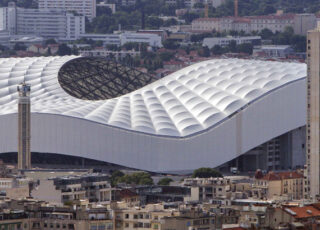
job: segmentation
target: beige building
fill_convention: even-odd
[[[184,185],[189,186],[191,186],[191,196],[189,197],[185,197],[185,201],[208,201],[215,198],[227,198],[228,194],[229,196],[231,192],[231,180],[226,178],[188,178],[184,180]]]
[[[280,32],[284,31],[286,27],[293,27],[295,34],[305,35],[307,31],[313,28],[316,23],[316,16],[313,14],[276,14],[272,15],[253,16],[247,17],[234,17],[212,18],[199,18],[192,21],[192,31],[197,32],[212,32],[213,30],[221,32],[226,31],[242,31],[248,33],[255,31],[261,31],[264,29],[269,29],[274,33],[278,31]]]
[[[306,197],[311,197],[309,198],[315,199],[319,196],[320,190],[320,148],[320,135],[319,137],[320,129],[319,117],[320,111],[320,87],[319,78],[320,68],[319,64],[320,56],[320,23],[316,29],[308,32],[307,39],[307,60],[308,66],[307,89],[307,129],[306,162],[306,173],[307,179],[305,182],[305,190],[304,190]]]
[[[253,184],[254,189],[260,189],[264,197],[268,199],[273,199],[280,196],[290,199],[298,200],[303,198],[303,182],[304,178],[303,175],[297,172],[280,172],[276,173],[274,172],[270,172],[261,178],[256,178],[254,185]]]

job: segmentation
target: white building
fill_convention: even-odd
[[[13,35],[27,35],[40,36],[46,38],[55,38],[61,40],[74,40],[78,39],[81,34],[85,33],[85,16],[75,16],[71,13],[67,13],[66,11],[58,10],[51,10],[29,9],[22,8],[16,7],[13,3],[7,7],[0,8],[0,30],[7,30]]]
[[[136,0],[119,0],[121,5],[124,6],[132,6],[136,4]]]
[[[286,58],[288,55],[293,54],[294,51],[292,47],[288,45],[263,45],[260,47],[255,47],[253,51],[253,55],[256,56],[263,54],[267,57],[282,58]]]
[[[203,42],[203,46],[206,46],[211,49],[213,47],[216,45],[218,45],[224,47],[229,45],[231,41],[235,41],[237,45],[248,43],[255,45],[257,45],[261,44],[261,37],[259,36],[249,36],[245,37],[218,37],[208,38],[204,38]]]
[[[158,34],[144,33],[129,32],[125,32],[121,34],[82,34],[81,37],[84,38],[91,39],[95,41],[101,41],[106,45],[114,45],[121,46],[127,43],[131,42],[142,43],[146,43],[150,46],[155,47],[162,47],[162,43],[161,36],[157,35]]]
[[[162,43],[161,36],[157,35],[158,34],[142,33],[136,33],[126,32],[121,34],[121,45],[123,45],[130,42],[145,43],[153,47],[162,47]]]
[[[301,63],[272,62],[234,59],[215,59],[202,62],[189,66],[158,80],[149,75],[101,58],[89,58],[72,56],[54,57],[18,58],[0,59],[0,71],[3,79],[0,83],[1,88],[0,101],[0,153],[8,153],[15,152],[17,148],[17,101],[16,85],[24,81],[32,86],[31,98],[32,106],[31,115],[32,119],[31,140],[31,148],[33,152],[63,154],[108,162],[151,171],[168,171],[191,170],[201,167],[217,167],[242,155],[268,141],[305,125],[306,121],[306,65]]]
[[[39,0],[38,3],[39,9],[47,9],[45,10],[52,9],[58,9],[70,12],[76,12],[81,15],[85,16],[90,20],[96,17],[96,0]]]
[[[10,36],[9,31],[4,30],[0,30],[0,45],[2,46],[9,47],[10,45]]]

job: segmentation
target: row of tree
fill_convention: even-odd
[[[117,170],[112,173],[111,178],[111,184],[114,188],[118,184],[123,183],[129,185],[153,185],[154,183],[152,178],[150,174],[146,172],[137,172],[130,174],[125,174],[122,172],[118,170]],[[193,178],[202,178],[219,177],[223,177],[223,175],[219,172],[211,168],[200,168],[196,170],[195,170],[192,175]],[[171,185],[169,184],[173,181],[171,178],[165,177],[161,179],[160,179],[158,183],[156,184],[161,185]]]

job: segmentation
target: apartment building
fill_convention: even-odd
[[[40,10],[55,10],[57,9],[66,11],[71,12],[75,12],[78,14],[85,16],[90,20],[91,20],[96,17],[96,0],[38,0],[38,5]]]
[[[69,176],[61,177],[39,180],[38,184],[31,194],[35,198],[40,200],[44,200],[49,202],[64,203],[72,201],[85,199],[91,202],[109,202],[114,199],[114,189],[112,189],[109,183],[109,176],[102,174],[86,174],[79,176]]]
[[[156,34],[139,32],[138,33],[134,32],[123,32],[125,33],[117,34],[83,34],[82,33],[81,38],[85,38],[94,40],[95,41],[102,41],[104,45],[114,45],[121,46],[125,44],[130,42],[139,43],[145,43],[152,47],[158,47],[158,48],[162,47],[162,37]]]
[[[186,186],[190,186],[191,188],[191,194],[189,198],[189,196],[185,197],[185,201],[207,201],[211,200],[215,198],[226,198],[229,194],[230,196],[231,188],[231,180],[227,178],[188,178],[184,180],[184,185]]]
[[[261,45],[261,37],[259,36],[247,36],[245,37],[220,37],[208,38],[204,38],[203,42],[203,46],[207,46],[210,49],[216,45],[218,45],[222,47],[228,46],[229,45],[231,41],[235,41],[237,45],[249,43],[253,45]]]
[[[302,173],[296,172],[269,172],[269,173],[260,178],[256,178],[255,182],[253,186],[255,188],[260,188],[266,199],[273,199],[274,197],[278,197],[282,196],[288,198],[286,199],[291,199],[298,200],[303,198],[303,185],[304,177]]]
[[[212,18],[200,18],[193,20],[192,25],[192,31],[197,32],[210,32],[213,30],[221,32],[226,31],[242,31],[248,33],[255,31],[261,31],[264,29],[268,29],[275,33],[275,32],[279,31],[280,32],[284,31],[286,27],[293,27],[295,34],[305,35],[308,30],[312,29],[315,25],[317,20],[315,14],[276,14],[272,15],[253,16],[247,17],[234,17]]]
[[[11,35],[27,35],[40,36],[46,38],[53,38],[61,40],[75,40],[79,38],[81,34],[85,33],[85,16],[76,16],[72,13],[67,12],[59,9],[28,9],[17,7],[14,3],[10,3],[7,7],[0,8],[0,30],[8,30]]]

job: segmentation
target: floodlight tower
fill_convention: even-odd
[[[18,102],[18,169],[21,170],[30,169],[31,167],[31,162],[30,141],[30,129],[31,121],[30,117],[31,113],[30,106],[30,96],[31,86],[29,85],[24,82],[17,86],[17,90],[19,95]]]

